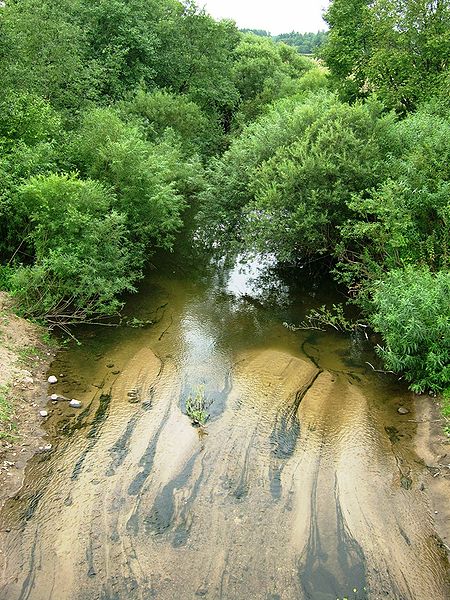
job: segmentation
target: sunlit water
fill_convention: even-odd
[[[424,468],[413,452],[414,418],[397,414],[399,404],[411,408],[409,393],[392,378],[374,373],[366,363],[375,361],[364,335],[353,337],[322,331],[290,331],[282,323],[300,323],[309,308],[341,300],[332,283],[318,283],[307,273],[291,282],[278,276],[268,260],[228,268],[211,262],[184,246],[144,280],[140,293],[126,305],[129,314],[154,323],[146,328],[87,328],[77,332],[83,345],[60,351],[52,367],[60,382],[50,390],[84,402],[81,410],[70,409],[64,401],[52,406],[47,431],[53,450],[38,455],[29,466],[22,491],[6,505],[0,517],[2,575],[1,600],[187,599],[199,597],[228,600],[333,600],[337,598],[448,599],[449,593],[445,561],[436,541],[422,482]],[[205,391],[210,419],[202,431],[193,427],[184,412],[186,398],[200,387]]]

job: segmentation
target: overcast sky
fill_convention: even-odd
[[[295,31],[302,32],[314,32],[326,29],[326,25],[321,16],[323,11],[328,5],[328,0],[196,0],[199,7],[204,6],[206,11],[216,19],[229,18],[235,20],[239,28],[247,28],[268,30],[273,34]]]

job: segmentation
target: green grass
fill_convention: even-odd
[[[17,351],[17,354],[21,363],[28,363],[31,358],[40,358],[41,356],[41,352],[36,348],[32,346],[29,346]]]

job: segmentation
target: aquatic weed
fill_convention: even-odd
[[[186,401],[186,414],[191,419],[193,426],[201,426],[205,424],[209,417],[209,414],[206,409],[207,409],[210,403],[207,399],[205,393],[205,385],[200,385],[195,388],[195,395],[190,394]]]

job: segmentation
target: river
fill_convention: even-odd
[[[290,331],[283,323],[300,323],[308,309],[341,298],[332,283],[313,280],[306,271],[290,282],[265,262],[227,267],[195,252],[191,245],[181,244],[178,251],[158,263],[126,306],[128,314],[154,323],[145,327],[86,327],[75,332],[83,344],[61,349],[50,371],[60,379],[48,392],[82,400],[82,409],[70,409],[67,402],[49,403],[50,416],[45,427],[53,448],[36,456],[28,465],[23,490],[6,504],[0,516],[1,600],[179,600],[201,598],[220,600],[324,600],[349,599],[447,600],[450,596],[447,562],[435,534],[423,481],[425,468],[412,449],[415,431],[413,412],[400,416],[399,405],[413,411],[410,392],[393,377],[374,372],[366,363],[375,361],[365,335],[352,336],[330,331]],[[185,401],[202,385],[210,416],[205,428],[194,428],[185,413]]]

